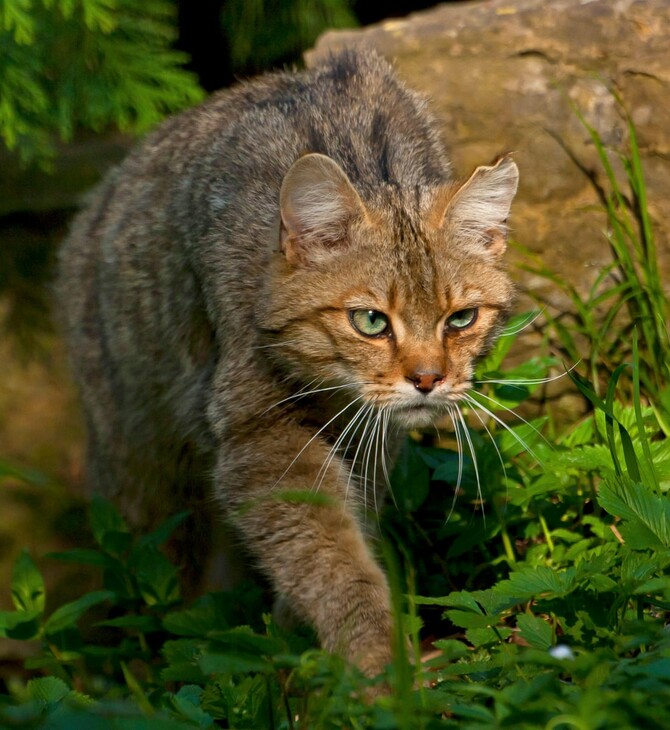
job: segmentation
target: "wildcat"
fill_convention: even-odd
[[[206,572],[218,523],[225,517],[286,606],[315,629],[322,645],[356,663],[369,675],[378,674],[391,659],[391,623],[387,582],[368,544],[366,512],[381,502],[388,462],[404,429],[431,425],[455,407],[471,385],[474,364],[496,336],[511,306],[513,289],[503,264],[507,219],[518,181],[517,165],[507,156],[477,169],[465,182],[454,181],[435,124],[421,99],[402,85],[386,62],[373,53],[343,52],[311,71],[272,74],[215,95],[198,107],[167,120],[109,174],[76,219],[60,254],[59,292],[73,370],[82,394],[88,433],[87,477],[91,487],[115,499],[133,525],[145,530],[174,512],[188,507],[194,515],[176,550],[192,581]]]

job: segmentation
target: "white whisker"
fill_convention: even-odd
[[[327,457],[320,469],[314,481],[313,487],[313,491],[318,492],[325,478],[327,470],[341,445],[349,432],[352,431],[351,439],[360,424],[361,416],[369,406],[369,404],[363,404],[356,412],[349,422],[340,434],[331,448]],[[346,454],[346,450],[342,453]]]
[[[472,407],[480,409],[500,425],[507,430],[510,434],[539,464],[543,463],[537,455],[527,443],[527,442],[515,433],[510,426],[488,408],[469,395],[467,395],[466,400]],[[477,394],[485,398],[490,401],[496,406],[508,412],[528,426],[550,446],[539,430],[514,411],[503,406],[494,399],[481,393]]]
[[[377,469],[381,458],[380,453],[380,438],[382,438],[382,411],[376,410],[375,436],[373,458],[373,476],[372,480],[373,492],[373,498],[376,517],[379,523],[379,512],[377,500]],[[381,447],[383,452],[383,441]]]
[[[463,459],[464,454],[463,449],[463,444],[460,432],[458,426],[458,422],[455,417],[454,411],[458,411],[458,407],[452,404],[449,409],[449,414],[452,420],[454,427],[454,431],[457,443],[457,447],[459,459],[456,486],[456,492],[460,489],[462,481],[464,464]]]
[[[345,412],[350,407],[365,397],[363,393],[346,405],[331,418],[308,440],[274,484],[272,485],[271,490],[274,490],[295,463],[310,445],[328,426]]]
[[[382,448],[382,467],[387,488],[396,508],[398,507],[392,488],[390,476],[387,464],[388,451],[387,447],[388,443],[388,434],[391,416],[390,408],[382,408],[381,411],[383,415],[383,425]]]
[[[482,504],[482,513],[485,525],[486,521],[486,518],[483,505],[483,496],[476,454],[472,440],[463,415],[460,410],[455,410],[463,427],[463,434],[468,444],[473,463],[477,485],[477,494]]]
[[[360,426],[364,423],[374,407],[373,403],[367,403],[362,411],[357,412],[356,417],[358,422],[355,428],[350,435],[346,445],[343,449],[343,459],[345,459]],[[345,507],[348,496],[348,493],[355,461],[356,460],[361,441],[359,438],[359,444],[355,453],[354,458],[351,463],[347,478],[347,484],[345,496]],[[361,434],[361,440],[363,435]]]
[[[448,523],[454,511],[461,485],[463,470],[463,455],[462,442],[458,423],[455,412],[458,410],[456,406],[450,404],[448,408],[449,415],[451,419],[457,444],[458,464],[457,480],[454,489],[454,494],[452,500],[451,507],[447,516],[445,522]]]
[[[556,381],[564,377],[574,370],[578,366],[581,361],[578,361],[564,372],[554,376],[550,376],[545,378],[509,380],[505,379],[496,379],[476,380],[475,383],[480,384],[497,384],[515,386],[538,385]]]
[[[351,483],[359,453],[363,445],[371,421],[371,417],[374,409],[374,404],[369,404],[369,405],[364,418],[364,426],[353,458],[351,464],[350,472],[347,481],[345,496],[345,505],[348,496]],[[367,502],[366,483],[365,476],[362,472],[359,476],[360,476],[363,482],[364,492],[363,499],[364,509]]]
[[[365,381],[351,383],[314,389],[305,391],[304,389],[285,398],[266,408],[260,415],[264,415],[271,410],[286,402],[297,399],[320,393],[339,390],[356,387],[366,384]],[[304,387],[308,387],[314,383],[314,380],[308,385]]]
[[[369,472],[369,463],[377,425],[377,412],[373,412],[370,419],[372,426],[368,438],[367,443],[363,451],[362,462],[362,474],[364,493],[364,498],[363,502],[366,516],[368,511],[368,501],[367,494],[368,484],[370,480],[368,476]],[[375,487],[373,478],[372,488],[373,490],[373,502],[375,501],[374,498]]]
[[[486,432],[498,456],[504,476],[506,491],[508,486],[507,475],[506,469],[502,455],[493,435],[485,422],[479,413],[478,409],[473,408],[473,412],[482,425]]]
[[[527,319],[508,329],[507,327],[503,328],[500,337],[504,337],[516,335],[528,327],[540,317],[544,312],[546,308],[543,308],[534,313],[532,312],[528,313]]]
[[[251,348],[254,350],[260,350],[264,349],[280,347],[285,346],[291,346],[299,343],[301,340],[286,340],[280,342],[262,345],[258,345]]]

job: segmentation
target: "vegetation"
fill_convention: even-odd
[[[69,140],[78,127],[98,130],[112,126],[135,134],[148,130],[167,114],[197,102],[203,96],[195,76],[181,68],[187,61],[186,55],[171,48],[176,36],[174,21],[175,5],[168,0],[63,0],[4,0],[0,8],[0,135],[9,149],[17,151],[24,162],[37,161],[44,163],[54,154],[55,138]]]
[[[555,314],[550,320],[559,348],[569,362],[583,361],[595,391],[600,392],[610,378],[624,376],[624,388],[629,401],[633,395],[633,375],[620,365],[632,358],[633,332],[639,332],[639,376],[643,391],[649,395],[660,425],[666,436],[670,436],[670,360],[667,355],[670,347],[670,300],[664,290],[659,269],[654,231],[647,207],[647,194],[635,128],[621,100],[612,92],[626,121],[630,148],[630,155],[617,154],[613,161],[594,128],[590,126],[578,109],[573,108],[597,151],[608,185],[604,187],[599,181],[597,173],[585,166],[571,150],[558,140],[578,167],[589,179],[606,213],[609,231],[607,239],[612,255],[611,264],[602,270],[585,299],[569,282],[542,266],[527,267],[530,271],[554,282],[568,295],[574,311]],[[617,179],[615,163],[622,169],[628,184],[628,191],[622,190]]]
[[[175,0],[5,0],[0,5],[0,139],[9,150],[16,152],[23,163],[36,163],[48,168],[57,140],[69,141],[78,129],[101,130],[115,128],[133,134],[144,133],[168,114],[196,103],[204,95],[195,74],[185,70],[190,57],[173,47],[178,36]],[[254,0],[219,2],[220,48],[214,63],[240,71],[253,71],[298,60],[303,49],[309,47],[324,29],[358,25],[347,0]]]
[[[176,569],[160,549],[186,515],[176,515],[151,535],[133,536],[111,504],[95,499],[89,509],[90,538],[75,549],[35,560],[24,551],[15,562],[11,588],[13,610],[0,612],[0,636],[23,643],[29,656],[0,686],[0,728],[286,728],[517,729],[586,730],[666,727],[670,716],[670,458],[668,298],[661,285],[634,128],[630,125],[630,153],[621,160],[630,190],[619,188],[609,153],[590,129],[607,177],[607,188],[596,184],[609,220],[612,262],[584,301],[570,284],[545,271],[573,300],[575,315],[553,314],[548,332],[562,360],[540,356],[507,370],[503,359],[532,314],[513,319],[492,353],[479,365],[477,389],[450,431],[409,439],[392,476],[394,501],[381,518],[383,556],[390,576],[397,627],[397,656],[385,677],[373,681],[318,648],[310,631],[285,632],[271,620],[269,599],[261,585],[249,584],[232,593],[207,594],[190,605],[181,598]],[[111,123],[138,130],[200,95],[193,78],[179,68],[184,58],[170,50],[170,2],[149,0],[140,6],[131,0],[7,0],[1,5],[0,134],[26,159],[41,159],[52,150],[54,134],[69,135],[79,124],[96,128]],[[556,428],[546,414],[528,421],[512,416],[563,364],[591,409],[580,422]],[[43,573],[55,559],[97,576],[98,588],[57,607],[46,594]],[[41,484],[41,474],[0,462],[0,478]],[[374,685],[386,681],[391,691],[372,700]],[[141,65],[135,51],[143,43]]]
[[[638,345],[631,365],[636,389],[632,406],[615,399],[613,387],[602,401],[584,379],[576,382],[593,403],[595,412],[549,444],[538,432],[546,418],[505,428],[495,410],[482,422],[483,430],[458,431],[461,442],[472,445],[477,457],[410,441],[393,478],[397,509],[388,509],[384,550],[393,588],[398,633],[411,635],[411,652],[400,639],[398,657],[386,676],[393,692],[372,702],[364,700],[372,683],[336,658],[314,648],[310,634],[286,634],[273,623],[262,589],[250,585],[233,594],[207,594],[188,607],[181,602],[176,571],[159,549],[185,515],[179,514],[152,534],[134,539],[111,505],[96,499],[89,510],[94,546],[49,556],[101,571],[102,588],[47,612],[42,575],[26,552],[18,556],[11,585],[15,610],[0,614],[0,631],[6,637],[33,642],[41,650],[25,664],[34,678],[25,684],[17,680],[0,703],[0,724],[4,727],[104,727],[143,728],[231,727],[238,728],[590,728],[662,727],[670,709],[670,636],[664,625],[670,606],[670,443],[661,434],[653,409],[640,402]],[[528,396],[546,363],[538,360],[503,374],[497,368],[512,335],[508,336],[481,367],[489,391],[479,396],[509,406]],[[434,656],[421,663],[422,637],[433,640]],[[84,619],[103,605],[106,612],[93,623]]]
[[[409,439],[392,478],[396,508],[388,508],[382,523],[382,550],[390,576],[397,627],[397,657],[384,678],[370,681],[336,657],[315,648],[310,632],[287,633],[274,624],[264,590],[251,584],[234,593],[207,594],[189,606],[181,600],[176,570],[159,549],[185,515],[177,515],[151,535],[134,538],[112,506],[96,499],[89,510],[94,545],[49,556],[101,572],[101,588],[48,611],[42,575],[27,552],[17,559],[12,584],[13,611],[0,613],[0,634],[31,643],[40,650],[25,662],[30,681],[16,680],[0,700],[0,724],[5,727],[236,728],[496,728],[609,730],[665,726],[670,712],[670,634],[666,627],[670,606],[670,444],[661,422],[664,370],[670,354],[664,335],[649,342],[649,329],[636,324],[630,331],[630,362],[614,366],[602,397],[602,370],[586,368],[587,377],[569,374],[593,409],[581,422],[552,434],[546,416],[508,426],[508,416],[543,383],[554,360],[540,357],[504,371],[503,359],[529,316],[514,318],[492,353],[479,365],[477,390],[450,433],[441,434],[439,445]],[[620,308],[639,287],[637,267],[624,270],[629,278],[596,303]],[[580,330],[561,325],[556,328],[567,345]],[[391,692],[370,700],[372,687],[385,680]],[[640,170],[633,173],[637,194],[645,194]],[[657,289],[658,306],[667,307],[666,294]],[[660,347],[657,360],[645,357],[651,347]]]
[[[327,29],[358,26],[358,22],[351,8],[351,2],[343,0],[228,0],[222,4],[222,26],[229,45],[232,66],[236,69],[257,71],[287,61],[297,61],[304,49],[309,48],[323,31]]]

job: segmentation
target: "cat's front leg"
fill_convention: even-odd
[[[388,587],[385,575],[374,559],[353,510],[356,499],[346,466],[333,458],[324,473],[322,468],[330,454],[329,446],[315,438],[291,466],[292,459],[313,436],[306,428],[284,426],[280,429],[245,436],[244,446],[230,443],[221,449],[217,476],[223,502],[261,569],[269,576],[276,590],[297,617],[313,626],[323,647],[355,663],[369,676],[378,675],[391,660],[392,625]],[[242,453],[247,457],[242,465],[239,460]]]

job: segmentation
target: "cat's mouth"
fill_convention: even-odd
[[[459,407],[459,403],[470,385],[465,383],[451,389],[449,393],[438,398],[430,397],[413,398],[403,397],[397,399],[394,403],[390,404],[390,410],[392,414],[392,419],[405,428],[417,428],[432,427]]]
[[[430,427],[434,426],[446,416],[459,407],[459,403],[471,387],[471,382],[463,381],[435,392],[421,394],[400,388],[392,392],[367,392],[368,400],[379,409],[388,412],[392,421],[401,427],[407,429]]]
[[[391,410],[393,419],[406,428],[417,428],[431,426],[447,413],[448,409],[442,404],[415,402],[417,403],[402,403],[393,406]]]

